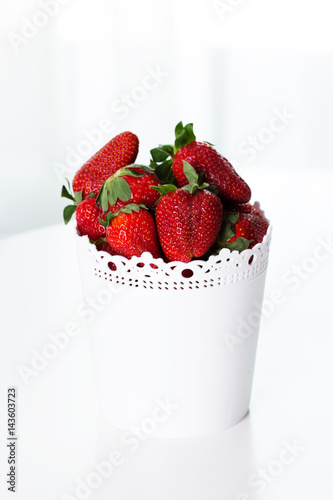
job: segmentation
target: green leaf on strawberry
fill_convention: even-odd
[[[159,164],[155,164],[155,173],[160,181],[163,182],[169,182],[169,183],[174,181],[174,179],[172,171],[172,160],[170,159]]]
[[[77,205],[82,202],[83,196],[83,192],[82,190],[80,191],[74,192],[74,195],[75,201]]]
[[[184,128],[182,121],[181,123],[180,121],[176,126],[175,131],[175,152],[176,152],[182,147],[196,140],[196,137],[193,130],[193,123],[186,124]]]
[[[96,246],[101,244],[103,243],[107,243],[107,241],[106,237],[102,238],[101,238],[96,241],[91,239],[89,239],[90,243],[95,244]]]
[[[193,167],[187,161],[183,161],[183,165],[184,173],[187,178],[188,184],[181,188],[186,192],[193,194],[197,189],[207,189],[214,193],[215,187],[209,185],[208,183],[202,182],[204,178],[204,172],[199,175]]]
[[[129,214],[133,212],[138,212],[141,210],[139,209],[144,209],[148,210],[147,206],[140,204],[130,203],[119,210],[113,213],[114,212],[108,212],[105,216],[105,220],[100,217],[99,220],[100,224],[104,226],[105,227],[109,227],[110,223],[115,217],[121,213],[125,213]]]
[[[130,165],[132,166],[125,167],[119,170],[105,181],[102,186],[97,197],[96,202],[102,208],[103,212],[107,212],[109,208],[109,205],[114,206],[117,202],[118,199],[124,202],[130,201],[131,195],[131,189],[127,181],[121,176],[128,175],[134,177],[141,177],[143,174],[137,172],[128,167],[134,167],[134,165]]]
[[[168,149],[168,146],[160,146],[156,148],[155,148],[150,151],[153,161],[159,163],[159,162],[163,162],[173,153],[173,149],[170,145],[171,150]]]
[[[206,189],[211,192],[217,195],[219,194],[219,190],[216,186],[211,184],[207,184],[205,188]]]
[[[149,174],[154,174],[155,172],[154,173],[154,168],[150,167],[152,166],[145,165],[141,165],[141,164],[139,165],[135,165],[135,166],[140,168],[145,172]]]
[[[116,214],[123,213],[127,213],[138,212],[141,210],[139,209],[144,209],[148,210],[147,206],[143,205],[145,204],[139,204],[131,203],[121,208]]]
[[[96,198],[96,194],[92,191],[85,197],[85,199],[90,198]]]
[[[127,166],[122,169],[122,175],[129,175],[135,177],[141,177],[145,175],[144,173],[138,172],[133,168],[139,168],[144,171],[144,172],[149,174],[154,173],[154,169],[151,167],[146,165],[138,164],[132,164]]]
[[[73,196],[66,187],[67,186],[62,186],[61,197],[63,197],[72,200],[70,201],[75,201],[75,198]]]
[[[116,202],[117,198],[125,202],[130,200],[131,195],[131,191],[130,187],[128,183],[125,179],[121,177],[117,177],[114,181],[113,186],[113,195],[115,198],[115,202],[110,204],[114,205]]]
[[[223,212],[223,219],[220,231],[216,242],[221,249],[227,241],[235,236],[235,231],[234,226],[239,218],[239,212]]]
[[[212,253],[218,254],[222,248],[226,248],[232,251],[236,250],[236,251],[240,252],[244,250],[249,248],[253,240],[248,239],[240,236],[234,239],[236,233],[235,232],[235,225],[238,221],[240,216],[239,212],[228,212],[223,213],[223,222],[216,241],[214,247],[214,252]],[[232,239],[235,241],[230,242]]]
[[[194,184],[198,184],[199,178],[198,174],[197,173],[193,167],[187,161],[183,161],[184,174],[186,175],[188,182]]]
[[[101,206],[101,207],[104,213],[105,212],[108,210],[108,204],[109,206],[108,199],[108,194],[106,189],[104,189],[106,180],[104,182],[98,195],[96,201],[97,205]]]
[[[65,207],[63,211],[63,216],[65,224],[69,224],[68,223],[75,212],[77,207],[76,205],[69,205]]]
[[[229,211],[231,212],[224,212],[223,219],[223,223],[228,222],[232,224],[236,224],[238,222],[240,214],[238,213],[240,212],[233,212]]]
[[[249,240],[245,238],[241,237],[237,237],[232,243],[226,242],[224,243],[222,248],[227,248],[232,251],[237,250],[235,251],[241,252],[246,249],[248,249],[253,240]]]
[[[173,184],[163,184],[165,185],[157,186],[152,186],[152,188],[163,195],[177,190],[179,188]]]
[[[234,237],[235,236],[235,232],[232,226],[225,220],[224,219],[218,237],[218,241],[221,246],[223,246],[226,241]]]
[[[80,191],[74,192],[74,196],[71,191],[71,187],[69,182],[67,178],[66,180],[68,188],[64,185],[62,188],[61,193],[61,197],[63,197],[72,201],[73,201],[73,205],[69,205],[64,208],[63,212],[63,216],[65,224],[69,224],[68,223],[75,212],[77,207],[81,202],[83,197],[83,191]],[[95,196],[93,192],[89,195],[91,196]]]
[[[175,135],[176,137],[180,135],[183,131],[184,127],[182,121],[181,121],[176,125],[175,130]]]
[[[144,173],[137,172],[131,169],[128,169],[127,173],[126,171],[126,175],[133,177],[139,178],[140,177],[144,176]]]
[[[196,139],[193,129],[193,124],[191,123],[184,126],[182,122],[179,122],[175,129],[175,145],[159,145],[158,147],[151,149],[151,155],[152,159],[150,163],[151,168],[153,168],[155,173],[161,182],[166,183],[174,183],[174,178],[172,170],[172,166],[175,154],[180,148]]]

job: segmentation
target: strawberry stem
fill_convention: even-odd
[[[184,126],[182,122],[180,122],[176,125],[175,132],[175,140],[174,151],[176,152],[183,147],[187,145],[196,140],[196,137],[193,130],[193,123],[190,123]]]
[[[215,186],[212,186],[205,182],[203,182],[204,176],[204,172],[201,172],[199,175],[196,171],[187,161],[183,160],[183,170],[186,177],[189,183],[183,187],[183,190],[192,194],[199,189],[208,189],[214,192],[215,190]]]
[[[129,183],[123,178],[124,176],[141,177],[145,175],[145,173],[138,172],[133,168],[139,168],[145,172],[152,173],[153,169],[144,165],[132,164],[118,170],[107,179],[104,182],[97,196],[96,202],[102,209],[104,213],[109,211],[109,205],[113,206],[116,204],[118,199],[124,202],[130,201],[131,196],[131,191]]]
[[[126,213],[129,214],[133,212],[138,212],[141,210],[139,209],[144,209],[148,210],[148,206],[141,204],[129,203],[131,204],[126,205],[117,211],[113,213],[112,212],[108,212],[105,217],[105,221],[103,218],[99,217],[99,223],[105,227],[109,226],[111,221],[118,215],[122,213]]]
[[[161,182],[170,184],[174,182],[174,179],[172,169],[173,162],[176,152],[182,147],[196,140],[196,137],[193,131],[193,124],[191,123],[184,126],[182,122],[179,122],[175,128],[175,140],[174,145],[160,145],[150,151],[152,159],[150,163],[150,166],[153,170]]]
[[[74,203],[66,206],[63,211],[63,217],[65,224],[68,224],[76,210],[77,207],[82,200],[83,196],[83,191],[74,192],[74,196],[72,193],[70,184],[67,178],[66,179],[66,180],[68,188],[64,185],[62,187],[61,194],[62,195],[60,196],[70,200]]]

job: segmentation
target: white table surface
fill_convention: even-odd
[[[18,463],[17,500],[49,500],[74,498],[78,479],[85,480],[94,470],[94,463],[103,461],[115,450],[121,451],[125,460],[87,498],[125,500],[254,500],[333,499],[333,419],[332,410],[333,354],[332,273],[333,269],[332,176],[324,172],[295,174],[271,172],[252,172],[252,185],[259,186],[254,195],[259,198],[274,223],[273,241],[266,287],[266,308],[277,288],[284,302],[271,308],[261,327],[250,413],[241,423],[226,431],[205,437],[179,440],[146,439],[133,451],[121,443],[122,433],[101,421],[94,387],[88,337],[84,323],[75,311],[82,299],[75,247],[71,231],[60,224],[2,239],[0,243],[1,309],[1,393],[0,498],[14,498],[6,489],[7,458],[6,439],[6,388],[13,385],[18,388]],[[18,371],[20,366],[31,366],[34,350],[40,352],[49,341],[49,334],[61,332],[71,321],[80,327],[80,333],[42,369],[29,377],[25,385]],[[332,241],[326,248],[321,241]],[[283,451],[294,446],[294,452]]]

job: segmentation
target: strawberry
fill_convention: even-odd
[[[251,197],[251,190],[244,180],[239,176],[227,159],[220,155],[210,144],[202,142],[197,142],[193,130],[193,125],[189,124],[185,126],[180,121],[175,130],[176,138],[174,146],[167,145],[151,150],[153,160],[152,164],[157,170],[157,176],[161,171],[161,176],[170,175],[170,165],[172,165],[173,174],[179,187],[185,186],[188,182],[183,169],[183,162],[184,160],[191,164],[199,174],[203,172],[205,181],[212,185],[216,186],[222,201],[245,203],[249,201]]]
[[[229,209],[233,211],[237,211],[243,214],[251,214],[260,217],[268,224],[268,222],[266,218],[265,218],[262,210],[260,210],[260,207],[258,201],[257,203],[256,201],[255,206],[249,203],[239,204],[233,204]]]
[[[233,228],[235,234],[227,240],[227,243],[233,243],[239,238],[246,239],[248,243],[248,248],[252,248],[255,244],[255,237],[254,232],[251,221],[247,217],[247,216],[243,214],[239,214],[239,217]]]
[[[92,191],[97,195],[104,181],[119,169],[134,162],[137,156],[139,142],[137,136],[130,132],[123,132],[115,137],[110,141],[89,160],[83,165],[75,175],[72,185],[74,193],[82,191],[83,199]]]
[[[82,200],[90,196],[94,196],[98,195],[103,185],[108,178],[113,175],[115,177],[123,175],[126,171],[128,175],[136,176],[143,175],[140,173],[132,172],[129,168],[127,172],[125,166],[135,160],[138,150],[138,138],[133,134],[129,132],[124,132],[113,139],[107,144],[86,163],[76,174],[73,181],[73,190],[74,194],[71,193],[70,185],[62,187],[61,196],[69,199],[75,203],[64,208],[64,220],[67,225],[76,209]],[[146,189],[145,196],[141,196],[143,202],[149,205],[152,199],[154,204],[158,197],[152,189],[148,194],[149,185],[158,185],[159,181],[153,173],[152,169],[149,169],[149,180],[141,181],[139,184],[142,189],[142,184],[146,185]],[[121,201],[129,201],[131,198],[131,190],[128,182],[123,181],[126,185],[126,195],[120,195]],[[138,201],[140,196],[133,197],[133,201]],[[122,204],[115,208],[117,209],[121,208]]]
[[[193,141],[179,150],[175,156],[173,164],[173,171],[178,185],[182,186],[186,184],[186,178],[183,171],[182,161],[186,160],[195,168],[198,173],[204,172],[206,181],[214,185],[218,188],[220,196],[224,200],[242,203],[250,201],[251,195],[251,191],[249,187],[241,177],[237,173],[227,159],[223,157],[209,144],[200,142]]]
[[[214,248],[216,254],[222,248],[228,248],[231,250],[236,250],[240,252],[245,249],[252,248],[258,243],[261,243],[268,229],[269,223],[261,211],[250,204],[239,204],[228,208],[224,213],[223,222],[221,229]]]
[[[148,207],[152,208],[156,203],[159,198],[159,194],[152,188],[160,185],[159,180],[150,167],[130,165],[120,169],[105,181],[97,198],[97,202],[102,208],[104,212],[116,212],[126,205],[130,204],[142,204]]]
[[[154,218],[143,206],[131,204],[124,207],[115,214],[108,213],[108,217],[109,225],[106,229],[106,235],[107,241],[111,247],[116,253],[129,259],[133,256],[140,256],[144,252],[150,252],[154,258],[159,258],[161,255]]]
[[[93,196],[85,199],[77,205],[76,212],[77,230],[80,236],[87,235],[90,240],[96,241],[104,237],[106,231],[104,226],[100,223],[99,219],[103,214],[101,208],[96,205],[96,200]]]
[[[238,210],[239,214],[239,219],[235,226],[235,237],[231,238],[230,243],[232,243],[238,237],[243,237],[249,240],[252,240],[252,242],[249,246],[250,249],[258,243],[262,242],[265,235],[266,235],[269,224],[267,220],[264,216],[262,212],[250,204],[240,204],[234,207],[234,210]]]
[[[189,262],[194,257],[200,257],[206,253],[213,244],[221,227],[223,210],[221,201],[215,194],[203,188],[208,187],[205,183],[199,190],[198,176],[192,166],[184,161],[184,168],[189,184],[183,188],[178,189],[174,186],[161,186],[160,191],[171,190],[163,195],[156,207],[156,221],[158,233],[162,248],[167,258],[171,261]]]
[[[95,243],[98,251],[103,251],[108,253],[112,256],[116,255],[115,249],[114,251],[106,240],[106,237],[104,241],[104,238]],[[106,232],[106,227],[105,230]]]

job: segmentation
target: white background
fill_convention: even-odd
[[[282,290],[283,304],[274,307],[262,323],[250,415],[240,424],[224,433],[194,440],[170,441],[147,440],[90,498],[204,500],[282,500],[332,499],[332,324],[332,202],[333,64],[332,9],[330,1],[228,0],[218,3],[211,1],[70,1],[15,50],[12,42],[42,9],[38,1],[16,0],[3,2],[1,20],[1,179],[2,195],[0,199],[1,271],[1,451],[1,496],[12,498],[5,490],[6,454],[5,443],[7,386],[16,385],[19,390],[18,423],[19,441],[18,500],[58,500],[65,492],[73,495],[77,478],[84,479],[93,469],[93,461],[102,459],[119,446],[119,434],[99,422],[87,334],[82,323],[82,334],[26,386],[18,372],[18,365],[31,363],[33,349],[41,350],[49,341],[48,333],[59,332],[75,317],[74,308],[82,301],[75,250],[70,232],[60,224],[63,202],[59,195],[63,177],[60,164],[70,179],[75,171],[66,158],[69,151],[79,151],[86,134],[99,128],[101,121],[110,120],[113,132],[103,134],[100,145],[122,130],[132,130],[140,137],[139,161],[149,162],[149,150],[158,144],[172,141],[174,125],[180,120],[194,122],[198,139],[211,141],[236,166],[252,187],[253,199],[258,199],[273,222],[273,240],[265,298],[269,302],[275,289]],[[282,449],[294,440],[304,449],[260,494],[248,484],[249,476],[279,459]],[[154,88],[141,93],[148,73],[157,68],[164,74]],[[119,102],[130,94],[133,104],[126,114],[119,111]],[[316,250],[322,241],[328,242],[324,260],[317,260]],[[244,152],[249,140],[260,140],[254,155]],[[78,167],[100,146],[90,146],[92,152],[80,155]],[[271,121],[284,111],[287,123]],[[272,125],[280,125],[279,130],[266,131]]]
[[[244,176],[255,167],[262,166],[268,171],[282,166],[302,173],[310,169],[328,169],[332,168],[333,100],[333,39],[331,31],[332,6],[330,0],[279,0],[227,0],[223,1],[117,0],[61,0],[50,17],[41,7],[47,0],[14,0],[2,3],[1,25],[3,36],[1,43],[2,68],[0,102],[1,174],[0,233],[10,234],[61,221],[63,202],[58,196],[64,176],[72,178],[74,170],[114,135],[127,129],[137,134],[141,143],[139,161],[148,162],[150,149],[158,144],[172,141],[174,125],[180,120],[194,123],[198,138],[214,143],[225,156],[242,170]],[[264,147],[254,156],[244,152],[244,144],[250,136],[257,137],[269,124],[276,110],[286,110],[294,118],[272,138],[263,132]],[[86,133],[97,128],[105,118],[113,125],[111,133],[102,134],[99,145],[81,146]],[[148,71],[157,67],[164,73],[159,82],[150,81],[150,91],[139,91]],[[81,151],[74,167],[65,160],[69,150]],[[132,106],[118,107],[125,95],[132,96]],[[60,164],[66,167],[63,173]]]

